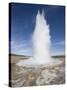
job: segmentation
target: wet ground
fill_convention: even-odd
[[[49,85],[60,84],[64,84],[65,82],[65,58],[63,57],[62,59],[60,56],[59,60],[63,61],[62,62],[61,64],[52,66],[48,65],[47,68],[45,65],[41,65],[36,67],[29,67],[17,66],[16,63],[12,64],[11,65],[11,80],[10,80],[12,88],[13,87],[17,87],[30,86],[34,86]]]

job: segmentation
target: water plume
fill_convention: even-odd
[[[59,63],[55,61],[57,61],[58,60],[54,61],[52,59],[50,53],[51,42],[50,29],[48,24],[47,23],[46,19],[45,18],[45,14],[43,10],[41,14],[39,10],[36,16],[36,22],[35,27],[32,38],[33,51],[33,55],[32,58],[26,59],[27,60],[22,60],[18,63],[17,64],[17,65],[22,66],[32,66],[43,65],[47,65],[52,64],[50,65],[55,64]]]
[[[34,60],[41,64],[47,63],[50,62],[51,57],[50,54],[50,47],[51,43],[50,34],[50,29],[48,24],[47,23],[46,19],[44,18],[45,14],[44,16],[44,12],[43,10],[41,14],[38,10],[38,12],[36,18],[36,23],[33,35],[33,54]]]

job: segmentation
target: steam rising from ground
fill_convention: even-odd
[[[33,51],[33,57],[26,60],[22,60],[18,63],[17,64],[17,65],[22,66],[22,65],[25,66],[31,66],[42,65],[47,64],[52,62],[52,60],[50,54],[50,47],[51,43],[50,34],[50,29],[48,24],[47,23],[45,17],[44,19],[45,14],[44,16],[44,12],[43,10],[41,14],[38,10],[38,12],[36,18],[36,23],[33,35],[32,39]]]

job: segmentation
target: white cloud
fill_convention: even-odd
[[[53,44],[52,43],[51,51],[51,55],[64,55],[65,53],[65,41],[64,40],[62,41],[57,42]]]
[[[65,51],[64,51],[56,50],[58,51],[53,51],[51,52],[51,56],[60,55],[65,55]]]
[[[58,41],[60,42],[57,42],[53,45],[65,45],[65,41]]]
[[[32,52],[31,48],[32,49],[30,46],[28,41],[24,40],[21,41],[23,42],[17,42],[19,41],[15,42],[17,41],[11,41],[11,53],[17,54],[20,55],[33,55],[31,54]]]

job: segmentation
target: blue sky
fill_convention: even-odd
[[[64,54],[65,44],[65,7],[63,6],[46,5],[41,5],[31,4],[14,3],[11,4],[11,42],[10,40],[11,44],[11,53],[22,55],[27,55],[31,56],[32,54],[32,33],[34,32],[35,22],[36,16],[39,9],[41,13],[42,10],[44,10],[45,14],[45,18],[46,18],[48,25],[49,23],[50,28],[51,42],[52,42],[51,47],[51,54],[54,55],[62,55]]]

